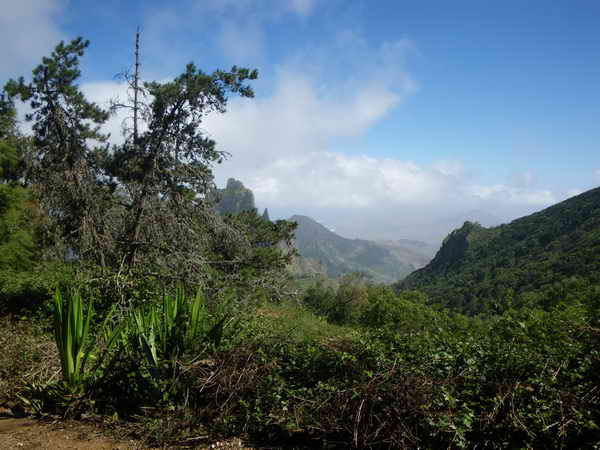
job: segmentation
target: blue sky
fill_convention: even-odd
[[[434,239],[427,225],[476,211],[494,215],[504,221],[539,209],[600,184],[600,1],[444,1],[242,0],[130,1],[4,0],[0,31],[5,53],[0,80],[27,73],[58,40],[82,35],[92,41],[83,63],[82,88],[98,103],[124,90],[113,75],[131,65],[133,35],[138,24],[142,30],[143,71],[145,79],[165,79],[177,75],[191,59],[206,71],[238,64],[259,68],[255,100],[232,99],[227,115],[207,119],[205,128],[233,157],[215,171],[219,185],[232,175],[254,189],[259,207],[269,207],[275,217],[300,213],[311,215],[347,236],[394,239],[408,237]],[[109,127],[118,142],[120,118],[114,118]]]

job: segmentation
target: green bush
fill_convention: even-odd
[[[235,291],[223,292],[221,302],[203,304],[179,294],[133,309],[120,319],[117,310],[113,327],[120,339],[111,352],[108,335],[97,332],[97,357],[107,350],[106,364],[100,364],[85,389],[96,410],[123,415],[150,415],[155,442],[162,445],[186,433],[208,428],[213,433],[227,435],[244,433],[268,445],[313,445],[318,442],[342,448],[591,448],[599,442],[600,406],[598,391],[600,384],[600,336],[596,317],[583,305],[560,306],[546,311],[531,309],[511,310],[499,316],[472,318],[427,307],[420,293],[405,293],[397,297],[388,287],[365,284],[357,290],[361,295],[348,316],[354,325],[330,324],[324,316],[311,311],[336,300],[339,292],[321,287],[306,292],[305,303],[313,302],[310,309],[293,302],[266,305],[235,317]],[[202,319],[202,327],[193,327],[194,316]]]

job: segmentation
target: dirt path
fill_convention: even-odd
[[[75,422],[47,423],[25,418],[25,419],[6,418],[0,420],[0,449],[28,449],[51,450],[81,449],[85,450],[140,449],[145,448],[135,441],[125,442],[117,442],[102,436],[97,429],[92,426]]]
[[[0,450],[7,450],[103,450],[135,450],[149,448],[136,441],[116,441],[103,435],[101,431],[92,425],[75,421],[53,422],[44,422],[29,418],[0,418]],[[252,447],[246,447],[237,439],[233,439],[226,442],[219,442],[211,444],[189,445],[183,445],[171,448],[247,449]]]

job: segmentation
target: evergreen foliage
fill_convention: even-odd
[[[4,184],[17,182],[20,177],[23,167],[22,154],[27,141],[20,134],[17,128],[16,121],[16,111],[13,103],[10,98],[4,94],[0,94],[0,183]]]
[[[42,299],[48,298],[54,287],[56,270],[44,262],[43,255],[43,242],[40,230],[44,221],[30,188],[23,184],[24,156],[30,145],[30,140],[19,133],[16,122],[16,112],[13,102],[3,94],[0,98],[0,311],[31,305]]]
[[[234,66],[230,71],[216,71],[208,75],[190,63],[181,75],[169,82],[141,82],[137,70],[130,84],[134,94],[131,104],[114,103],[113,108],[126,108],[134,113],[134,127],[125,129],[124,144],[109,148],[101,128],[110,114],[85,98],[77,84],[80,75],[79,62],[90,42],[79,38],[69,43],[61,43],[33,72],[33,80],[27,84],[23,78],[7,82],[6,91],[12,97],[28,102],[32,111],[27,117],[33,124],[33,142],[25,158],[27,165],[26,177],[45,217],[44,240],[51,244],[54,259],[78,266],[89,273],[83,279],[93,279],[102,286],[113,286],[122,299],[126,298],[125,290],[140,289],[139,283],[152,279],[210,283],[232,270],[219,270],[225,265],[231,268],[250,263],[242,261],[246,256],[255,262],[256,252],[247,233],[214,213],[212,203],[214,189],[211,165],[222,161],[226,154],[217,148],[213,140],[202,134],[200,125],[207,114],[225,112],[229,94],[253,97],[253,91],[246,82],[257,78],[257,71]],[[271,232],[282,232],[278,241],[289,241],[282,225]],[[278,252],[284,262],[288,257],[282,252]]]
[[[0,185],[0,272],[10,270],[16,272],[28,270],[35,264],[40,253],[36,239],[34,225],[34,211],[30,197],[30,193],[26,188],[18,186]]]

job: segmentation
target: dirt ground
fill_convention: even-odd
[[[25,418],[2,418],[0,422],[0,449],[25,449],[53,450],[80,449],[85,450],[140,449],[145,448],[138,443],[132,441],[128,442],[116,442],[103,436],[93,427],[89,425],[70,422],[58,423],[47,423]]]
[[[5,450],[19,449],[28,450],[107,450],[128,450],[147,449],[140,442],[132,441],[116,441],[103,435],[100,429],[92,425],[74,421],[56,422],[44,422],[29,418],[0,418],[0,449]],[[185,448],[210,449],[214,448],[227,449],[250,449],[246,447],[237,439],[225,442],[210,443],[192,443],[179,445],[171,448]]]

